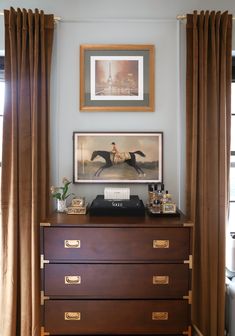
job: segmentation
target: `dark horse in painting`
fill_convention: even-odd
[[[92,161],[98,156],[102,157],[105,161],[105,164],[98,169],[95,173],[94,175],[97,176],[99,176],[104,169],[111,167],[116,164],[111,160],[111,156],[112,154],[108,151],[96,150],[98,151],[93,151],[91,158],[91,162]],[[124,162],[135,169],[139,175],[145,175],[145,173],[143,171],[137,164],[135,155],[137,154],[143,157],[145,157],[145,154],[141,151],[137,150],[139,151],[131,152],[129,152],[129,158],[123,161]]]

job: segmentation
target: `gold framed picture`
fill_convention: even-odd
[[[85,204],[85,198],[83,197],[77,197],[71,200],[73,201],[71,203],[72,207],[83,207]]]
[[[154,45],[135,45],[130,44],[126,45],[80,45],[80,110],[85,111],[154,111]]]
[[[167,213],[176,213],[176,204],[174,203],[163,203],[162,206],[162,212],[166,214]]]

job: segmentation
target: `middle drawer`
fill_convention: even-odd
[[[181,298],[188,294],[189,269],[187,264],[46,264],[44,273],[45,291],[45,296],[59,296],[85,298],[177,298]]]

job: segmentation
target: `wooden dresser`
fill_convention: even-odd
[[[191,225],[186,223],[182,217],[148,217],[92,217],[88,215],[77,215],[55,214],[41,223],[41,305],[42,319],[41,336],[52,335],[191,335],[190,319],[191,301],[191,269],[192,265],[191,246]]]

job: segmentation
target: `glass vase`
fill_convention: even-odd
[[[57,212],[61,212],[62,213],[66,211],[66,200],[61,200],[57,199]]]

